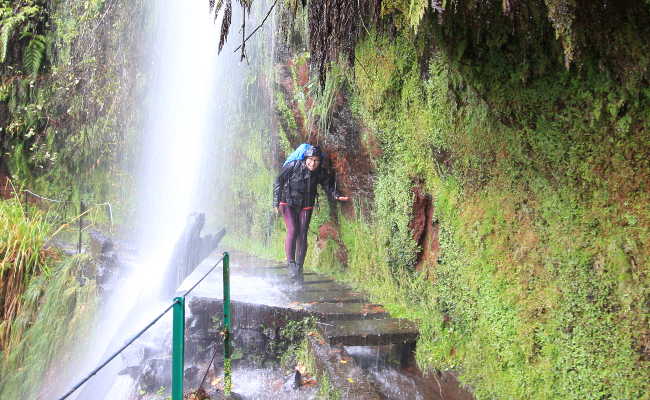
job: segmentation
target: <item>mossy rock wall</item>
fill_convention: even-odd
[[[457,369],[479,398],[627,399],[647,398],[650,354],[648,310],[650,302],[648,263],[650,236],[650,155],[648,70],[650,6],[642,2],[601,3],[553,1],[507,1],[496,4],[465,1],[438,2],[393,0],[382,2],[378,15],[365,20],[365,32],[357,39],[353,56],[332,65],[322,87],[315,71],[301,79],[308,34],[293,34],[284,58],[277,60],[282,71],[275,91],[280,143],[319,142],[330,154],[344,191],[354,197],[354,204],[342,207],[343,214],[328,205],[315,213],[310,241],[315,244],[319,226],[328,222],[338,227],[340,236],[310,248],[309,263],[368,290],[394,314],[418,320],[422,333],[416,358],[424,369]],[[283,227],[276,223],[272,250],[259,250],[279,255]],[[426,215],[425,228],[413,222],[415,215]],[[367,162],[363,168],[343,168],[361,159]],[[416,210],[430,198],[426,214]],[[340,246],[345,247],[345,267],[341,264]]]

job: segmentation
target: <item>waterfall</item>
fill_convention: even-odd
[[[205,169],[206,146],[215,144],[215,137],[223,133],[215,124],[219,108],[216,81],[219,68],[217,61],[218,28],[210,15],[208,1],[172,0],[153,4],[151,52],[143,58],[148,62],[147,93],[142,109],[133,112],[145,112],[144,125],[140,142],[141,150],[137,178],[137,217],[134,221],[134,243],[138,249],[138,255],[128,276],[122,276],[112,285],[116,288],[100,309],[95,330],[88,350],[71,366],[76,376],[60,390],[67,389],[100,363],[173,300],[161,296],[161,289],[173,274],[170,259],[174,246],[184,229],[188,215],[206,206],[200,200],[207,197],[201,190],[209,179],[202,175],[211,172]],[[73,398],[84,399],[116,398],[126,394],[118,394],[123,383],[115,383],[122,364],[116,359],[78,390]],[[168,316],[158,324],[170,323]]]

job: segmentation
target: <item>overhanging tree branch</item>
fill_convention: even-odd
[[[235,53],[236,52],[240,49],[242,49],[242,54],[246,43],[264,24],[270,15],[276,5],[278,1],[279,0],[275,0],[273,4],[269,9],[266,15],[262,21],[246,38],[242,40],[242,44],[237,47],[233,52]]]

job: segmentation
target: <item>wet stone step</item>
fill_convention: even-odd
[[[324,277],[316,275],[312,276],[309,276],[305,274],[304,278],[303,285],[313,285],[331,283],[335,282],[331,279],[328,279]]]
[[[307,282],[302,284],[302,290],[308,292],[325,291],[327,292],[332,291],[341,291],[350,290],[350,288],[338,283],[331,281],[316,281],[311,283]]]
[[[297,291],[284,293],[292,302],[303,303],[310,303],[314,302],[325,303],[367,303],[368,299],[363,294],[346,290],[318,291],[314,291],[297,290]]]
[[[330,321],[335,320],[354,320],[375,319],[386,318],[388,315],[381,305],[364,303],[307,303],[299,304],[298,307],[321,319]]]
[[[418,335],[418,331],[416,325],[412,322],[407,320],[390,318],[390,319],[331,321],[333,323],[318,323],[318,328],[327,342],[331,345],[362,346],[370,346],[403,343],[409,343],[416,342]]]
[[[372,382],[349,354],[341,347],[333,347],[326,343],[323,339],[318,336],[308,336],[308,343],[314,356],[317,369],[321,371],[325,371],[331,382],[331,387],[335,389],[343,399],[366,400],[381,400],[387,398],[381,395],[376,384]]]

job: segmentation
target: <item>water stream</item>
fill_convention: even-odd
[[[149,83],[146,98],[141,110],[133,111],[145,113],[145,125],[140,139],[141,152],[137,178],[137,218],[132,222],[134,235],[129,240],[138,250],[132,268],[108,285],[116,288],[108,299],[104,299],[96,319],[96,327],[87,349],[68,367],[75,372],[69,382],[61,383],[60,392],[70,387],[103,360],[163,309],[172,300],[160,294],[172,272],[170,265],[170,259],[175,245],[184,229],[188,215],[193,212],[207,210],[205,200],[210,198],[207,182],[214,181],[214,177],[209,176],[215,169],[206,167],[205,157],[216,153],[208,148],[222,141],[224,129],[221,101],[227,101],[238,94],[230,92],[226,95],[219,90],[218,77],[227,75],[234,57],[217,57],[218,27],[210,15],[207,0],[153,2],[151,51],[148,58],[147,79]],[[124,385],[124,379],[118,376],[120,364],[117,359],[89,381],[75,396],[80,399],[125,398],[117,394]]]

